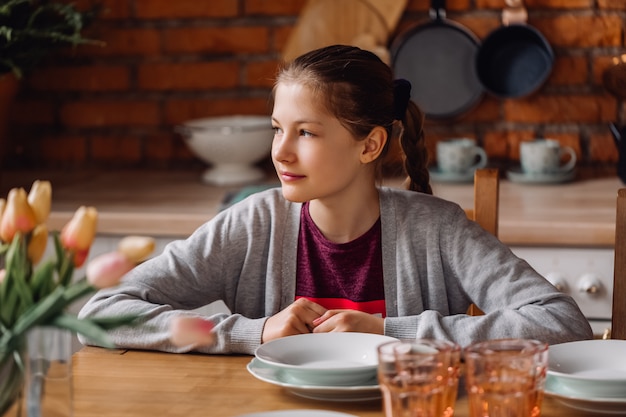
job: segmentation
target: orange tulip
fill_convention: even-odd
[[[27,249],[28,253],[28,257],[33,264],[38,263],[41,259],[44,253],[46,248],[48,235],[48,231],[47,227],[44,222],[36,226],[31,236],[29,244]]]
[[[33,210],[38,224],[43,223],[46,221],[49,215],[51,207],[51,193],[52,195],[51,184],[49,181],[44,181],[36,180],[31,187],[28,197],[28,202]]]
[[[1,221],[6,205],[6,200],[1,198],[0,199],[0,221]]]
[[[98,213],[94,207],[89,207],[81,206],[75,213],[71,220],[64,226],[61,232],[61,241],[64,248],[71,250],[85,250],[89,249],[95,237]]]
[[[135,267],[135,263],[130,260],[123,254],[119,252],[110,252],[98,256],[91,260],[87,266],[86,273],[88,281],[95,287],[100,288],[105,288],[117,285],[123,276]]]
[[[6,204],[0,223],[0,238],[5,242],[11,242],[14,236],[17,232],[21,232],[25,234],[33,230],[37,223],[34,213],[27,200],[27,194],[23,188],[12,188],[9,193]]]
[[[170,323],[170,340],[175,346],[182,347],[186,347],[191,349],[204,346],[210,346],[214,344],[216,339],[215,335],[212,331],[214,327],[213,323],[198,317],[193,317],[179,316],[172,319]]]

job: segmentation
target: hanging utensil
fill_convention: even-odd
[[[426,117],[433,119],[448,119],[456,117],[468,111],[476,105],[484,93],[475,71],[475,61],[479,43],[478,38],[466,28],[446,18],[445,0],[431,0],[430,18],[428,22],[414,25],[394,40],[391,48],[392,66],[396,77],[406,79],[412,83],[411,98],[425,113]]]

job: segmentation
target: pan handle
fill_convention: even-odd
[[[446,17],[446,0],[431,0],[430,8],[429,13],[430,18],[438,21],[443,21]]]
[[[505,7],[502,13],[502,21],[503,25],[507,26],[513,24],[526,24],[528,17],[526,8],[524,6],[523,0],[505,0]]]

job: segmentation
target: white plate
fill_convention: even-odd
[[[575,178],[576,172],[573,170],[567,172],[551,174],[536,174],[530,175],[523,172],[519,169],[507,170],[507,178],[513,182],[529,184],[555,184],[570,181]]]
[[[585,398],[605,397],[618,398],[626,398],[626,340],[586,340],[553,345],[549,347],[549,352],[548,374],[557,379],[561,385]]]
[[[285,378],[285,374],[289,371],[279,369],[266,364],[255,358],[247,365],[247,370],[255,377],[260,380],[266,382],[285,388],[292,393],[301,397],[318,400],[335,401],[358,401],[375,400],[381,397],[380,389],[376,377],[366,384],[357,386],[329,386],[307,385],[290,382]]]
[[[545,388],[545,394],[553,397],[557,401],[571,408],[598,414],[617,415],[626,415],[626,398],[582,398],[579,393],[573,392],[564,387],[557,378],[548,375]]]
[[[256,358],[273,367],[283,370],[289,370],[288,375],[290,382],[314,385],[336,386],[340,385],[351,386],[363,383],[375,378],[378,363],[377,354],[377,347],[386,342],[397,340],[391,337],[373,334],[348,332],[338,333],[312,333],[285,337],[268,342],[258,347],[255,353]]]
[[[464,183],[473,182],[474,176],[474,170],[462,173],[443,172],[437,168],[431,168],[429,171],[431,177],[434,181],[441,182]]]
[[[238,417],[356,417],[355,415],[338,412],[318,410],[276,410],[278,411],[261,412],[249,414],[241,415]]]

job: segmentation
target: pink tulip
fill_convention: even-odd
[[[4,269],[0,269],[0,283],[1,285],[4,280],[6,276],[6,270]]]
[[[48,235],[48,231],[47,227],[44,222],[37,225],[33,231],[27,248],[29,260],[34,264],[38,263],[41,259],[45,251],[47,243]]]
[[[216,339],[215,335],[212,331],[214,327],[213,323],[198,317],[193,317],[179,316],[172,319],[170,323],[170,340],[174,345],[179,347],[194,348],[205,346],[210,346],[214,344]]]
[[[51,207],[51,198],[52,192],[51,183],[48,181],[44,181],[36,180],[31,187],[28,197],[28,202],[33,210],[38,224],[44,223],[47,219],[49,215]]]
[[[88,281],[95,287],[100,288],[105,288],[117,285],[123,276],[135,267],[135,263],[130,260],[123,254],[119,252],[110,252],[98,256],[89,262],[87,266],[86,273]]]
[[[21,232],[25,234],[33,230],[37,222],[33,211],[27,201],[27,194],[23,188],[12,188],[9,193],[4,211],[0,220],[0,239],[6,242],[11,242],[17,232]]]

